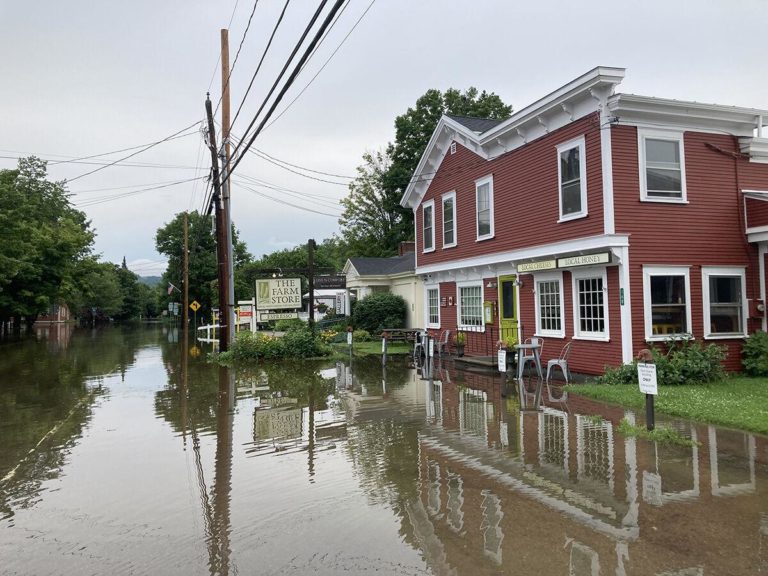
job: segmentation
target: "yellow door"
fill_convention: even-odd
[[[519,342],[518,333],[518,319],[516,289],[516,275],[502,276],[498,278],[498,287],[500,341],[502,340],[510,347]]]

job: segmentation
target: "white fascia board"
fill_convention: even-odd
[[[608,99],[608,107],[611,113],[619,118],[619,124],[661,123],[693,131],[724,131],[737,136],[751,137],[758,124],[758,119],[762,118],[764,123],[768,121],[768,111],[756,109],[659,98],[628,94],[616,94]]]
[[[611,90],[623,80],[625,73],[625,68],[605,67],[596,67],[585,74],[568,83],[512,115],[510,118],[483,134],[480,142],[484,144],[490,142],[552,108],[566,103],[575,96],[584,94],[600,86],[607,88]]]
[[[350,270],[353,270],[358,276],[359,274],[352,263],[351,264],[351,259],[347,259],[344,266],[342,270],[343,274],[348,274]]]
[[[474,151],[483,157],[488,158],[480,147],[477,135],[469,129],[444,114],[439,121],[425,149],[400,202],[401,206],[415,208],[431,183],[436,171],[449,148],[450,141],[456,135],[463,136],[465,142],[470,142],[477,145]],[[441,157],[432,163],[436,166],[434,170],[427,170],[431,158],[437,155]],[[419,178],[423,172],[430,172],[423,178]]]
[[[439,272],[454,271],[465,268],[482,267],[554,256],[581,251],[585,252],[600,249],[616,248],[629,246],[629,234],[604,234],[599,235],[515,250],[488,254],[477,257],[463,259],[416,267],[416,275],[430,274]]]

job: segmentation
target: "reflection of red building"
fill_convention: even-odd
[[[546,389],[542,391],[542,410],[518,410],[519,396],[501,397],[501,377],[464,374],[460,383],[456,372],[439,370],[432,381],[425,382],[428,426],[419,437],[420,469],[420,500],[407,510],[420,544],[435,572],[450,574],[643,574],[689,574],[746,575],[768,570],[768,438],[701,425],[672,424],[699,443],[696,447],[661,445],[623,437],[614,430],[622,417],[634,418],[633,413],[570,397],[554,403]],[[580,414],[602,414],[600,419]]]

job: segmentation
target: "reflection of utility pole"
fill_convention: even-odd
[[[184,448],[186,451],[186,434],[187,412],[188,369],[189,337],[188,331],[185,328],[182,332],[181,367],[181,384],[179,389],[181,418],[182,434]]]
[[[314,413],[315,409],[315,389],[314,382],[310,382],[308,393],[308,444],[307,448],[308,458],[308,474],[311,482],[314,480],[314,465],[315,433]]]
[[[229,563],[231,551],[229,538],[231,526],[230,519],[231,478],[232,466],[232,448],[234,413],[234,373],[222,366],[219,370],[219,390],[217,416],[217,440],[215,464],[215,476],[212,490],[213,506],[213,534],[217,543],[218,557],[218,565],[214,571],[214,566],[210,566],[212,574],[225,575],[229,574]]]

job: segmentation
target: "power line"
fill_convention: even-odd
[[[336,48],[311,79],[297,95],[265,128],[265,130],[270,127],[282,117],[303,94],[315,80],[319,74],[323,71],[330,61],[336,54],[372,7],[376,0],[372,0],[368,6]]]
[[[142,193],[155,190],[162,189],[190,182],[200,179],[204,177],[197,177],[189,179],[183,180],[163,185],[150,187],[117,194],[109,195],[89,199],[73,204],[79,208],[88,207],[116,200],[122,199]]]
[[[224,94],[229,86],[231,76],[235,68],[242,47],[251,25],[252,20],[258,4],[259,0],[255,0],[244,32],[231,67],[228,72],[227,78],[224,89],[219,99],[214,112],[214,117],[219,109]],[[232,18],[229,23],[231,27]]]
[[[346,0],[336,0],[333,6],[318,30],[281,90],[276,97],[272,105],[251,137],[241,154],[236,159],[227,176],[228,179],[244,157],[243,153],[249,149],[269,119],[289,88],[295,80],[304,64],[325,30],[326,30],[335,15]],[[302,43],[318,14],[317,11],[305,32],[289,58],[278,79],[279,80]],[[246,135],[250,128],[256,121],[259,113],[264,107],[274,88],[277,84],[277,80],[275,84],[254,118],[246,131]],[[318,10],[322,8],[327,0],[323,0]],[[239,144],[234,154],[238,153]]]
[[[136,168],[148,168],[171,169],[178,169],[193,170],[200,169],[192,166],[151,163],[136,163],[138,162],[124,163],[118,161],[118,163],[99,162],[89,161],[73,161],[70,163],[77,164],[103,166],[103,167],[112,166]],[[27,156],[12,156],[0,155],[0,159],[22,160]],[[29,154],[49,163],[50,159],[45,157],[39,156],[35,154]]]
[[[341,214],[331,214],[312,209],[305,206],[298,205],[273,197],[244,185],[238,183],[238,186],[257,195],[270,200],[274,202],[305,211],[334,218],[340,218]]]
[[[98,172],[125,160],[137,155],[171,139],[179,134],[188,130],[199,123],[201,121],[196,121],[190,125],[174,133],[167,137],[152,143],[129,155],[119,159],[113,162],[67,180],[71,182],[92,174]]]
[[[214,80],[221,60],[221,50],[218,55],[216,63],[215,63],[213,72],[210,79],[209,86],[207,91],[210,92]],[[229,29],[231,26],[240,0],[236,0],[230,18],[229,23],[227,27]]]
[[[290,1],[291,0],[286,0],[285,4],[275,25],[255,71],[251,79],[234,117],[234,118],[230,123],[230,135],[231,133],[231,129],[238,117],[247,97],[260,70],[264,60],[270,48],[277,31],[282,21]]]
[[[272,156],[261,150],[252,147],[251,151],[255,154],[261,155],[271,160],[300,170],[332,177],[341,178],[352,180],[356,179],[356,177],[326,172],[312,169],[302,166],[290,163],[284,160]]]

